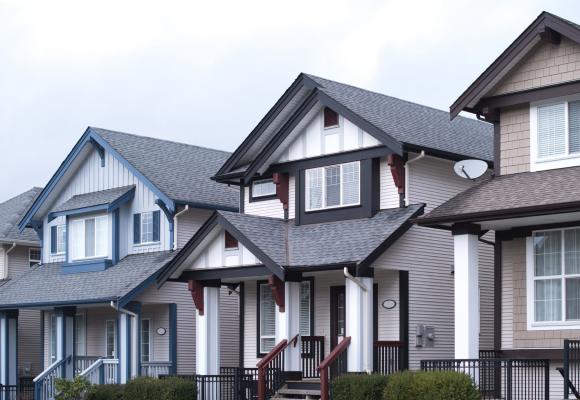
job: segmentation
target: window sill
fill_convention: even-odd
[[[580,166],[580,154],[574,154],[566,156],[555,157],[544,159],[537,159],[533,160],[530,164],[530,168],[532,172],[553,169],[564,168],[571,167]]]
[[[308,214],[318,213],[328,211],[339,210],[353,208],[359,207],[361,206],[360,202],[358,203],[349,205],[339,206],[335,206],[323,208],[309,210],[305,210],[305,213]]]
[[[162,242],[160,241],[154,241],[152,242],[134,243],[133,246],[136,247],[144,247],[154,245],[158,245]]]
[[[255,197],[251,196],[249,199],[249,203],[258,202],[271,200],[275,200],[277,199],[277,195],[275,194],[271,195],[267,195]]]
[[[575,330],[580,329],[580,321],[575,321],[571,322],[549,322],[543,323],[539,322],[535,322],[528,325],[528,330],[532,331],[549,330]]]

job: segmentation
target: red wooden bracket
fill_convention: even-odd
[[[398,155],[394,154],[389,154],[387,162],[390,167],[394,183],[398,190],[398,194],[403,194],[405,189],[405,172],[404,163],[402,157]]]
[[[285,312],[285,286],[284,282],[280,280],[277,276],[271,274],[268,278],[268,283],[272,291],[275,303],[278,305],[280,312]]]
[[[276,193],[277,197],[283,205],[283,209],[288,209],[289,199],[289,173],[273,173],[273,181],[276,186]]]
[[[204,287],[202,282],[194,280],[188,280],[188,289],[191,293],[192,298],[195,306],[199,313],[199,315],[204,316]]]

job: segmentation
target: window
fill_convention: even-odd
[[[305,170],[305,189],[306,211],[357,205],[360,203],[360,162],[357,161],[349,163]]]
[[[145,244],[159,242],[160,240],[160,211],[154,211],[152,212],[147,212],[138,214],[134,214],[134,244]]]
[[[528,253],[528,309],[529,319],[535,327],[559,325],[563,326],[580,325],[580,228],[535,232],[531,238]]]
[[[71,256],[72,260],[77,260],[101,257],[106,257],[108,252],[108,216],[105,215],[83,219],[72,220],[70,223],[72,242],[72,252]]]
[[[151,323],[150,319],[142,319],[141,322],[141,362],[149,362],[151,353]]]
[[[339,117],[338,113],[327,107],[325,108],[324,109],[324,128],[330,128],[337,127],[339,124]]]
[[[66,225],[62,224],[64,225],[59,225],[51,226],[51,238],[50,236],[51,244],[51,254],[61,254],[65,253],[66,249]]]
[[[260,315],[259,320],[259,351],[261,354],[265,354],[271,351],[276,344],[276,307],[271,288],[268,284],[259,284],[259,311]]]
[[[313,334],[311,330],[312,324],[312,312],[311,308],[312,294],[312,281],[302,281],[300,288],[300,294],[299,329],[301,336],[310,336]]]
[[[257,180],[252,182],[252,192],[251,196],[253,199],[257,198],[270,197],[276,195],[276,186],[273,181],[273,179],[266,179],[262,180]]]
[[[75,349],[76,355],[81,356],[86,356],[86,319],[84,314],[77,314],[75,317]]]
[[[237,239],[230,234],[229,232],[225,231],[225,248],[226,250],[230,250],[234,249],[237,250],[239,246]]]
[[[50,325],[50,355],[51,363],[55,363],[57,356],[57,319],[56,315],[52,314],[51,316]]]
[[[31,267],[41,263],[41,250],[38,248],[30,248],[29,251],[29,266]]]
[[[116,348],[116,320],[106,320],[106,356],[109,358],[116,358],[117,353]]]

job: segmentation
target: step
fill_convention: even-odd
[[[291,389],[306,390],[320,391],[320,380],[303,380],[299,381],[287,381],[286,384],[285,388]]]
[[[279,390],[278,390],[277,394],[282,395],[307,396],[320,396],[320,390],[315,390],[297,389],[283,388]]]

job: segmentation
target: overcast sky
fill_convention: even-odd
[[[301,71],[310,73],[446,110],[456,98],[543,9],[580,23],[580,4],[578,0],[429,1],[263,0],[204,1],[50,0],[0,0],[0,201],[35,186],[44,186],[88,125],[95,126],[233,151]]]

